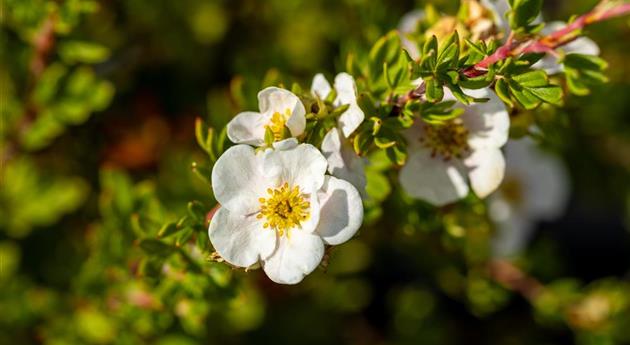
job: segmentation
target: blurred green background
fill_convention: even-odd
[[[588,30],[609,63],[610,83],[586,97],[568,99],[566,108],[556,112],[544,109],[522,117],[534,117],[546,136],[546,148],[560,156],[570,170],[572,191],[569,209],[561,220],[541,224],[530,249],[514,263],[546,288],[535,300],[506,287],[487,270],[490,231],[483,202],[470,198],[451,208],[438,210],[419,202],[411,202],[390,186],[378,165],[371,168],[372,193],[377,205],[368,205],[365,227],[357,238],[333,251],[327,270],[319,270],[298,286],[275,286],[258,270],[246,273],[206,259],[210,252],[204,230],[190,230],[177,235],[178,255],[146,255],[168,249],[140,247],[143,228],[156,229],[197,207],[208,210],[215,204],[208,184],[198,177],[207,158],[195,142],[195,117],[200,117],[219,129],[238,111],[256,109],[255,93],[265,85],[299,82],[306,89],[315,73],[333,74],[344,70],[346,53],[366,50],[382,35],[395,28],[405,12],[424,7],[426,2],[379,0],[230,0],[127,0],[2,0],[0,48],[0,169],[0,344],[297,344],[630,344],[630,158],[630,27],[626,18],[600,24]],[[596,0],[545,1],[545,19],[564,19],[592,8]],[[431,1],[440,11],[456,13],[458,1]],[[191,162],[200,162],[199,169],[191,169]]]

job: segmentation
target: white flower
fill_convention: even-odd
[[[573,53],[589,55],[599,55],[600,50],[597,44],[587,37],[581,37],[563,46],[559,49],[566,54],[571,54]],[[557,58],[547,53],[542,59],[531,67],[544,70],[549,74],[554,74],[563,71],[563,67],[557,62]],[[541,31],[542,34],[547,35],[566,26],[567,24],[563,22],[557,21],[549,23]]]
[[[362,196],[365,196],[366,179],[365,170],[365,159],[357,155],[352,146],[349,140],[345,139],[337,128],[332,128],[325,136],[321,145],[322,152],[326,158],[328,163],[328,171],[331,175],[349,182],[356,187]]]
[[[228,262],[239,267],[249,267],[259,262],[269,278],[277,283],[296,284],[317,267],[323,258],[325,245],[338,245],[350,239],[360,227],[364,214],[360,195],[349,182],[326,175],[327,163],[323,155],[314,147],[308,144],[298,145],[296,139],[288,139],[274,145],[275,148],[256,153],[255,149],[246,145],[238,145],[229,149],[219,158],[212,172],[212,184],[215,196],[221,206],[212,218],[209,228],[209,237],[216,251]]]
[[[353,77],[346,73],[340,73],[335,77],[334,86],[337,96],[332,104],[336,107],[347,104],[350,107],[338,118],[338,125],[341,129],[344,136],[349,137],[359,126],[363,122],[365,115],[357,103],[357,94],[356,85]],[[311,90],[312,94],[322,99],[326,98],[332,90],[331,86],[322,74],[316,74],[312,83]]]
[[[260,146],[265,146],[265,134],[267,127],[273,132],[275,141],[281,140],[285,129],[288,128],[292,137],[296,137],[300,135],[304,132],[306,124],[306,112],[303,104],[297,96],[287,90],[275,87],[268,87],[258,93],[258,99],[260,112],[244,112],[240,113],[227,124],[227,136],[233,143]]]
[[[524,249],[532,234],[538,221],[552,221],[563,214],[568,203],[569,191],[568,175],[561,161],[539,149],[531,139],[523,139],[518,141],[509,141],[505,148],[506,158],[506,165],[505,180],[499,189],[489,199],[489,215],[496,222],[498,229],[497,237],[493,240],[493,249],[496,256],[510,256],[516,254]]]
[[[506,17],[507,12],[511,9],[509,4],[508,4],[507,0],[499,0],[495,1],[491,0],[481,0],[481,4],[487,9],[492,12],[494,17],[495,23],[498,27],[502,29],[506,36],[510,33],[510,29],[509,23]]]
[[[412,41],[408,36],[417,32],[419,23],[425,18],[425,11],[418,9],[412,11],[407,13],[401,18],[398,26],[398,30],[400,34],[401,42],[403,48],[408,52],[410,57],[414,60],[418,60],[420,57],[420,52],[418,44]]]
[[[475,98],[489,98],[489,102],[476,104],[466,107],[465,113],[458,118],[449,121],[442,125],[431,125],[419,119],[406,134],[408,142],[408,159],[399,176],[402,187],[410,196],[424,200],[438,206],[454,202],[466,196],[469,191],[468,181],[469,179],[473,190],[481,199],[487,196],[497,188],[503,179],[505,162],[500,148],[507,142],[509,131],[509,116],[504,104],[493,93],[486,89],[464,91]],[[445,90],[448,98],[453,98],[449,91]]]

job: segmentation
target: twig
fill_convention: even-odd
[[[541,294],[544,289],[544,285],[534,278],[529,276],[520,269],[508,261],[502,260],[494,260],[489,263],[488,267],[489,273],[491,278],[511,291],[517,292],[530,301],[534,301]]]
[[[630,4],[622,4],[611,7],[608,0],[603,0],[591,11],[577,18],[565,27],[536,40],[529,40],[521,42],[516,41],[512,34],[508,39],[504,45],[499,48],[492,54],[487,57],[476,64],[464,70],[463,74],[468,77],[475,77],[487,73],[488,67],[493,64],[511,57],[531,53],[549,53],[554,50],[573,41],[578,38],[582,29],[589,25],[609,19],[630,13]]]
[[[578,38],[582,29],[587,26],[592,24],[623,15],[630,14],[630,4],[625,4],[611,5],[609,0],[602,0],[593,10],[579,17],[574,21],[566,26],[548,35],[535,40],[518,41],[514,37],[513,32],[508,38],[505,44],[500,47],[492,54],[488,56],[476,64],[465,69],[459,72],[467,77],[472,78],[486,74],[490,65],[514,56],[519,56],[523,54],[536,53],[542,53],[555,54],[555,49],[571,42]],[[426,90],[426,86],[422,83],[407,94],[397,99],[391,112],[392,116],[398,116],[406,103],[421,98],[424,94]]]

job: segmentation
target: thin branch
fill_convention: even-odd
[[[583,28],[592,24],[613,18],[625,15],[630,14],[630,3],[618,4],[611,4],[609,0],[602,0],[593,10],[577,18],[565,27],[558,30],[548,35],[535,40],[519,41],[515,39],[513,32],[508,38],[505,44],[500,47],[492,54],[488,56],[476,64],[460,71],[465,76],[470,78],[480,76],[486,74],[490,65],[511,57],[532,53],[538,53],[555,54],[556,49],[573,41],[579,37]],[[398,116],[407,102],[419,99],[423,96],[426,90],[424,82],[416,88],[397,99],[391,112],[392,116]]]
[[[534,301],[545,289],[544,285],[534,278],[528,275],[520,269],[508,261],[502,260],[493,260],[488,265],[488,270],[491,278],[498,283],[510,290],[518,293],[530,301]]]
[[[546,36],[540,38],[536,40],[516,41],[512,34],[508,39],[504,45],[499,48],[492,54],[487,57],[476,64],[464,70],[463,74],[468,77],[475,77],[487,73],[488,67],[493,64],[511,57],[531,53],[549,53],[560,47],[573,41],[579,37],[582,29],[589,25],[623,15],[630,14],[630,4],[623,4],[611,6],[608,0],[603,0],[591,11],[577,18],[571,23],[564,27]]]

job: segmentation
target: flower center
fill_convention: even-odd
[[[524,199],[524,187],[521,182],[521,181],[513,177],[506,176],[504,180],[501,185],[500,190],[503,197],[505,199],[510,203],[515,205],[519,205],[523,203]]]
[[[302,193],[301,195],[298,185],[292,188],[286,183],[279,188],[273,189],[269,188],[267,191],[269,198],[259,198],[261,210],[257,217],[259,219],[266,218],[263,228],[270,228],[276,230],[281,237],[286,233],[289,237],[289,229],[296,227],[301,227],[301,222],[306,221],[310,216],[309,210],[310,204]]]
[[[432,150],[432,156],[441,155],[445,161],[449,160],[454,157],[461,158],[470,150],[468,143],[468,136],[469,132],[464,126],[461,119],[450,120],[443,124],[436,125],[424,124],[424,133],[420,140],[421,143]]]
[[[283,139],[284,133],[284,129],[287,121],[291,114],[290,109],[286,109],[284,114],[278,112],[274,112],[269,122],[266,127],[270,129],[274,136],[274,141],[279,141]]]

